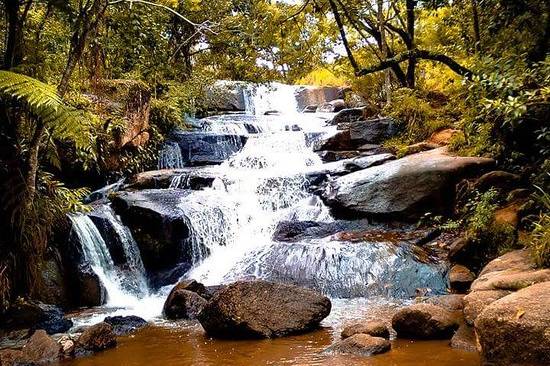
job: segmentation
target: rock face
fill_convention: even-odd
[[[248,87],[246,82],[230,81],[221,80],[223,81],[218,81],[211,87],[207,90],[206,97],[206,102],[205,109],[216,111],[246,111],[246,105],[244,95],[244,90]]]
[[[181,183],[186,183],[172,188],[187,188],[196,190],[210,187],[217,176],[209,167],[188,167],[190,168],[174,169],[164,169],[139,173],[131,177],[126,189],[142,190],[146,189],[169,188],[174,179],[180,177]]]
[[[450,288],[458,293],[463,293],[467,292],[471,284],[475,279],[475,276],[467,267],[460,265],[454,265],[451,269],[449,275]]]
[[[347,109],[344,109],[338,112],[328,123],[331,125],[338,125],[342,123],[349,123],[359,121],[364,119],[366,112],[366,108],[351,108]]]
[[[77,281],[78,292],[76,301],[78,305],[90,307],[104,305],[107,298],[107,294],[106,290],[98,276],[88,264],[82,264],[78,266],[78,270],[76,275]]]
[[[192,132],[183,131],[171,133],[170,140],[178,144],[181,150],[182,158],[186,166],[199,166],[213,164],[220,164],[234,154],[242,149],[246,143],[248,138],[246,135],[241,135],[223,134],[211,132]]]
[[[3,315],[2,320],[2,326],[7,329],[41,329],[45,331],[49,334],[61,333],[71,329],[73,322],[65,318],[61,309],[53,305],[49,305],[33,301],[23,301],[15,302]]]
[[[240,281],[227,286],[216,293],[203,309],[198,318],[208,335],[220,338],[271,338],[306,332],[316,328],[323,319],[329,315],[331,308],[331,303],[328,298],[310,290],[291,285],[281,284],[264,281],[254,281],[246,282]]]
[[[392,326],[397,333],[398,337],[412,339],[450,339],[459,326],[458,318],[456,314],[436,305],[426,304],[416,304],[404,308],[398,311],[394,316],[392,320]]]
[[[188,236],[189,231],[184,213],[179,206],[181,197],[185,196],[188,192],[181,190],[145,190],[137,192],[120,192],[112,201],[113,208],[121,216],[122,220],[130,229],[139,247],[146,269],[155,271],[174,267],[179,263],[184,261],[182,240]]]
[[[302,86],[295,90],[295,96],[297,101],[299,110],[303,110],[306,106],[313,105],[320,105],[334,100],[339,98],[341,94],[339,88],[333,87]]]
[[[139,317],[135,316],[116,316],[112,317],[105,317],[104,322],[112,326],[115,335],[120,336],[127,335],[132,333],[148,325],[147,321]]]
[[[473,327],[463,324],[462,324],[454,335],[451,339],[451,348],[459,349],[471,352],[476,352],[477,350],[475,333]]]
[[[56,250],[55,255],[41,262],[39,272],[41,282],[37,289],[35,296],[36,299],[46,303],[64,307],[68,305],[68,298],[69,298],[67,281],[64,275],[64,268]]]
[[[468,325],[473,325],[475,320],[487,306],[501,298],[502,298],[512,293],[510,291],[500,290],[491,290],[487,291],[475,291],[469,294],[464,297],[464,308],[463,312],[465,320]]]
[[[79,336],[77,344],[77,353],[81,353],[85,354],[89,352],[96,352],[115,347],[117,343],[116,336],[111,325],[104,322],[93,325],[87,329]]]
[[[163,312],[167,319],[196,319],[198,315],[202,310],[208,301],[196,293],[176,286],[171,292],[164,305]]]
[[[341,111],[346,108],[346,104],[344,100],[342,99],[336,99],[329,102],[324,103],[317,108],[317,112],[328,113],[340,112]]]
[[[387,326],[383,322],[375,321],[370,321],[368,322],[362,322],[358,323],[345,327],[342,331],[341,335],[342,339],[348,338],[357,334],[365,334],[369,335],[373,337],[378,337],[382,338],[389,339],[390,333]]]
[[[386,339],[378,337],[374,337],[366,334],[357,334],[343,340],[337,342],[325,350],[324,353],[335,354],[345,354],[359,356],[370,356],[387,352],[391,349],[391,343]]]
[[[396,216],[406,218],[416,218],[427,212],[448,212],[454,200],[455,186],[458,181],[469,175],[494,164],[493,159],[457,157],[447,155],[445,147],[426,152],[412,155],[378,166],[373,167],[349,174],[335,180],[324,194],[325,201],[332,207],[334,212],[342,215],[351,214],[369,216]]]
[[[464,295],[454,294],[444,295],[431,297],[426,300],[426,303],[434,305],[441,307],[450,311],[461,311],[464,307]]]
[[[482,355],[485,362],[500,365],[550,365],[550,336],[549,332],[550,316],[549,308],[550,300],[550,282],[544,282],[526,288],[498,300],[487,306],[475,321],[475,327],[482,350]]]

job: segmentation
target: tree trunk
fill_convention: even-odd
[[[19,12],[20,5],[19,0],[5,0],[4,8],[6,17],[7,29],[6,46],[5,51],[3,69],[10,69],[20,64],[23,57],[23,20]]]
[[[380,34],[381,46],[381,52],[383,60],[388,58],[388,49],[386,39],[386,24],[385,20],[383,4],[383,0],[377,0],[378,10],[378,22]],[[389,104],[391,103],[391,88],[390,69],[386,69],[384,72],[385,79],[384,82],[384,91],[386,99],[386,103]]]
[[[348,58],[355,72],[359,72],[359,67],[352,53],[351,47],[349,45],[345,31],[344,26],[336,5],[333,0],[329,0],[329,3],[339,30]]]
[[[83,54],[89,36],[91,32],[96,30],[100,22],[103,18],[109,3],[105,0],[94,0],[94,1],[90,8],[82,8],[75,24],[75,29],[72,36],[67,63],[62,75],[61,80],[58,86],[58,93],[62,96],[64,96],[68,89],[70,79]]]
[[[36,182],[37,174],[39,166],[39,155],[40,145],[43,135],[45,131],[45,125],[39,121],[35,129],[34,135],[29,144],[27,162],[27,169],[25,179],[26,187],[27,191],[25,204],[27,209],[31,208],[34,201],[35,196],[36,192]]]
[[[414,50],[415,46],[415,9],[417,1],[415,0],[406,0],[407,26],[407,33],[410,41],[408,42],[407,47],[408,51]],[[412,56],[408,61],[407,76],[407,86],[412,89],[416,88],[415,87],[415,71],[417,62],[416,57]]]
[[[480,28],[479,15],[478,0],[471,0],[472,14],[472,19],[474,36],[475,46],[475,50],[477,54],[481,53],[481,37]]]

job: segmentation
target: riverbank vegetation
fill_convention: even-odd
[[[461,130],[450,143],[456,154],[495,158],[500,168],[519,174],[525,185],[540,187],[540,200],[535,200],[530,220],[524,224],[541,265],[549,265],[548,210],[550,139],[550,58],[550,7],[546,1],[471,0],[449,1],[391,1],[307,0],[296,2],[249,0],[200,1],[194,0],[109,1],[105,0],[54,1],[6,0],[1,7],[0,42],[2,69],[0,73],[0,151],[2,191],[2,235],[0,242],[0,294],[4,304],[18,295],[32,294],[39,282],[35,271],[52,244],[53,230],[64,222],[64,213],[83,208],[79,201],[88,191],[128,174],[154,168],[163,138],[175,127],[184,128],[197,116],[206,116],[210,85],[220,79],[260,82],[273,81],[339,86],[348,91],[345,98],[399,120],[405,132],[387,144],[396,151],[425,139],[445,126]],[[463,219],[476,240],[480,240],[494,224],[490,218],[496,209],[483,191],[479,200]]]

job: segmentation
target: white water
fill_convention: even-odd
[[[174,142],[169,141],[165,143],[165,144],[162,150],[161,150],[158,162],[158,169],[170,169],[183,168],[185,164],[184,163],[182,155],[181,150],[178,144]]]

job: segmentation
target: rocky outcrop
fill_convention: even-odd
[[[317,108],[317,112],[326,113],[332,113],[339,112],[345,109],[346,108],[346,104],[344,100],[342,99],[336,99],[322,104]]]
[[[357,334],[337,342],[331,346],[325,349],[324,353],[331,354],[342,354],[358,356],[370,356],[387,352],[391,349],[391,343],[386,339],[378,337],[374,337],[366,334]]]
[[[65,277],[65,270],[60,256],[57,250],[53,250],[53,254],[44,259],[40,264],[39,272],[40,276],[40,282],[36,288],[35,299],[48,304],[52,304],[66,308],[69,304],[69,295],[68,282]]]
[[[73,324],[71,320],[65,318],[61,309],[54,305],[49,305],[34,301],[18,300],[10,306],[2,316],[2,327],[6,329],[22,329],[43,330],[50,334],[61,333],[70,329]]]
[[[147,321],[139,317],[135,316],[115,316],[111,317],[105,317],[104,322],[112,326],[113,331],[116,336],[122,336],[130,334],[148,325]]]
[[[464,307],[464,295],[454,294],[448,294],[450,295],[445,295],[429,297],[425,302],[429,304],[435,305],[441,307],[450,311],[461,311]]]
[[[375,119],[363,120],[346,123],[340,123],[338,127],[340,131],[334,135],[327,138],[317,143],[314,150],[319,151],[328,150],[331,151],[341,151],[362,150],[362,146],[366,144],[379,144],[385,140],[394,136],[399,132],[396,122],[389,118],[373,118]]]
[[[61,349],[59,344],[54,340],[43,330],[37,330],[21,349],[8,349],[0,350],[0,365],[10,366],[14,365],[43,365],[53,363],[59,361],[61,354]]]
[[[90,353],[102,351],[111,348],[115,347],[117,343],[116,336],[111,325],[104,322],[102,322],[85,329],[78,339],[76,347],[76,351],[77,355],[85,355]]]
[[[171,134],[170,140],[177,143],[181,150],[183,162],[186,166],[199,166],[215,164],[220,164],[244,147],[248,139],[247,135],[224,134],[212,132],[199,132],[177,131]]]
[[[435,305],[427,304],[416,304],[401,309],[396,313],[392,319],[392,328],[396,331],[399,338],[416,339],[450,339],[459,326],[459,318],[457,314]]]
[[[331,101],[341,98],[341,93],[340,88],[334,87],[301,86],[295,90],[295,95],[298,105],[298,109],[303,110],[307,106],[312,105],[316,105],[318,106]]]
[[[455,188],[456,183],[466,176],[476,173],[495,164],[492,159],[449,156],[445,147],[427,152],[411,155],[404,158],[389,162],[381,166],[377,166],[355,172],[334,180],[325,193],[324,198],[336,214],[343,215],[350,214],[368,216],[388,216],[406,218],[417,218],[426,212],[437,213],[448,212],[451,208],[454,200]]]
[[[189,231],[184,213],[179,207],[182,197],[189,193],[182,190],[145,190],[137,192],[119,192],[112,200],[113,207],[122,220],[131,230],[134,238],[138,244],[145,267],[151,271],[173,268],[178,264],[185,261],[182,242],[188,235]]]
[[[324,318],[329,315],[331,308],[331,303],[328,298],[310,290],[291,285],[281,284],[264,281],[252,281],[248,282],[238,281],[217,292],[205,306],[199,315],[198,319],[209,336],[220,338],[271,338],[306,332],[315,329]]]
[[[207,110],[220,112],[241,111],[246,111],[246,104],[244,96],[244,91],[248,88],[248,84],[244,82],[220,80],[206,90],[204,105],[202,107]]]
[[[515,293],[504,297],[494,302],[485,308],[475,321],[475,327],[482,350],[482,355],[485,362],[498,365],[543,365],[550,364],[550,338],[549,334],[550,314],[548,306],[550,302],[550,282],[544,282],[530,286]]]
[[[218,175],[208,167],[188,167],[190,168],[174,169],[164,169],[139,173],[131,177],[125,189],[130,190],[159,189],[165,189],[170,187],[174,179],[180,179],[180,185],[173,188],[181,188],[197,190],[202,189],[207,187],[211,187],[213,181]]]
[[[77,287],[76,302],[79,306],[91,307],[96,306],[100,306],[106,303],[107,297],[107,292],[99,277],[88,264],[82,264],[78,266],[76,274]]]
[[[464,307],[463,312],[465,321],[469,325],[473,325],[475,320],[487,306],[501,298],[502,298],[512,293],[510,291],[500,290],[490,290],[486,291],[475,291],[469,294],[464,297]]]
[[[389,339],[390,335],[388,328],[385,323],[378,321],[367,321],[357,323],[347,326],[342,330],[341,335],[342,339],[348,338],[357,334],[365,334],[369,335],[373,337],[378,337],[382,338]]]

